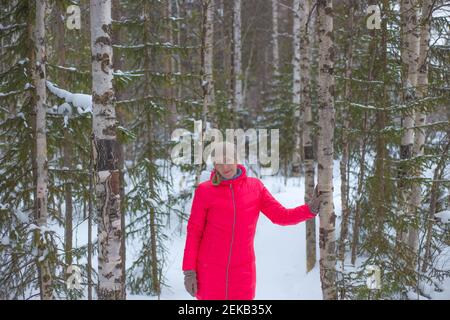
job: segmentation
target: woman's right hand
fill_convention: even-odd
[[[184,271],[184,284],[186,289],[191,296],[195,297],[197,290],[197,282],[196,271],[192,270],[188,270]]]
[[[313,195],[309,202],[310,203],[307,203],[310,209],[313,214],[318,215],[320,210],[321,198],[318,191],[318,186],[316,185],[314,189]]]

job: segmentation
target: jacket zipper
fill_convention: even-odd
[[[226,272],[226,300],[228,300],[228,279],[229,267],[231,259],[232,248],[234,237],[234,233],[236,218],[236,208],[234,195],[234,191],[232,187],[232,185],[230,182],[230,187],[232,198],[234,215],[233,220],[232,235],[230,245],[228,260]]]

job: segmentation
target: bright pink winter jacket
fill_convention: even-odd
[[[264,214],[274,223],[281,225],[293,225],[309,219],[315,217],[306,204],[288,210],[274,198],[259,179],[247,176],[245,166],[238,165],[242,171],[241,175],[231,180],[222,180],[219,185],[213,185],[211,180],[216,173],[214,169],[211,173],[210,180],[199,184],[195,192],[190,215],[187,226],[187,235],[182,266],[182,270],[195,270],[197,274],[197,299],[220,300],[226,299],[239,300],[251,300],[255,298],[256,282],[256,268],[254,248],[254,239],[256,227],[260,211]]]

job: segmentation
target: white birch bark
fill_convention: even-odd
[[[202,12],[203,16],[202,29],[202,84],[203,94],[202,119],[202,138],[206,130],[209,110],[211,105],[215,103],[213,72],[213,48],[214,20],[213,22],[214,14],[214,0],[202,0]],[[194,186],[197,187],[200,182],[200,177],[203,166],[203,164],[197,164]],[[199,137],[198,141],[194,141],[198,146],[199,150],[201,150],[203,141],[201,137]]]
[[[90,6],[92,66],[93,127],[95,178],[97,216],[98,220],[98,243],[99,247],[98,258],[98,299],[122,299],[124,280],[122,276],[121,241],[122,235],[120,201],[120,180],[119,163],[120,147],[116,137],[116,116],[114,104],[115,99],[112,85],[113,75],[113,54],[111,42],[111,0],[91,0]]]
[[[427,57],[429,49],[430,27],[430,20],[432,5],[431,0],[423,0],[421,11],[420,27],[419,56],[417,66],[418,73],[417,78],[417,98],[422,99],[426,97],[428,93],[428,61]],[[415,217],[419,212],[420,207],[422,200],[421,187],[420,183],[414,183],[412,187],[411,200],[411,212]],[[420,128],[415,132],[413,148],[413,156],[416,157],[422,156],[424,153],[425,133],[423,128]],[[411,227],[408,231],[408,245],[413,251],[417,251],[418,241],[418,229]],[[426,114],[419,110],[415,115],[415,127],[420,126],[425,124],[426,120]],[[419,178],[422,174],[419,172],[414,172],[415,177]]]
[[[318,186],[319,192],[322,196],[322,200],[320,210],[320,231],[319,236],[320,258],[320,270],[323,299],[337,299],[336,282],[335,284],[336,274],[335,231],[335,217],[333,201],[333,157],[334,151],[333,146],[335,121],[334,98],[334,78],[333,74],[334,58],[333,35],[333,15],[332,0],[322,0],[317,2],[318,35],[319,49],[318,99],[319,119],[318,154]]]
[[[242,82],[242,63],[241,40],[241,0],[234,0],[233,15],[233,22],[234,58],[234,77],[235,75],[234,84],[234,95],[235,111],[239,112],[242,108],[243,103]]]
[[[46,123],[46,102],[47,98],[46,91],[46,69],[45,65],[46,61],[45,30],[45,17],[47,4],[47,0],[39,0],[35,2],[35,25],[33,38],[34,44],[35,63],[32,74],[36,92],[35,109],[34,111],[36,116],[35,120],[36,158],[36,217],[38,226],[45,229],[47,225],[48,211],[47,213],[48,193],[48,171],[47,148]],[[53,279],[48,259],[45,256],[42,261],[38,261],[40,289],[41,300],[53,300]],[[39,260],[48,252],[45,232],[39,229],[36,236],[39,255]]]
[[[294,176],[300,176],[301,156],[301,134],[302,130],[301,115],[301,105],[300,103],[301,99],[300,60],[301,58],[300,53],[301,47],[300,43],[301,33],[301,19],[300,15],[302,14],[300,6],[300,0],[293,0],[293,58],[292,62],[293,68],[293,92],[292,101],[295,108],[295,114],[294,114],[297,125],[295,129],[295,147],[293,155],[292,168],[292,172]]]
[[[404,88],[403,99],[405,104],[411,103],[414,98],[417,85],[419,44],[419,34],[417,26],[417,0],[401,0],[402,38],[402,44],[401,57],[403,66],[404,76],[403,90]],[[404,133],[401,138],[400,155],[401,160],[409,160],[412,156],[414,137],[414,133],[413,129],[414,123],[414,112],[410,111],[402,116],[402,126]],[[410,214],[410,201],[411,191],[402,180],[407,173],[406,165],[401,165],[400,176],[400,191],[401,199],[405,213]],[[407,230],[401,230],[399,237],[404,243],[407,243]]]
[[[311,99],[310,91],[311,83],[311,67],[312,63],[311,48],[311,42],[313,39],[315,20],[310,18],[311,0],[306,0],[301,2],[296,0],[294,9],[297,11],[298,7],[299,21],[299,50],[300,88],[301,104],[303,108],[303,117],[302,143],[304,160],[305,182],[305,202],[310,201],[313,196],[315,181],[314,161],[313,142],[311,133],[313,118],[312,120]],[[313,269],[316,263],[316,222],[314,218],[306,222],[306,257],[307,255],[306,268],[307,272]]]
[[[279,74],[279,47],[278,34],[279,36],[278,27],[278,0],[272,0],[272,25],[273,23],[272,30],[272,47],[273,65],[274,75],[276,78]]]
[[[204,104],[203,115],[203,121],[206,126],[206,116],[208,112],[210,106],[215,103],[214,83],[213,76],[213,52],[214,40],[213,36],[214,30],[214,23],[213,19],[214,15],[214,0],[203,0],[206,7],[206,19],[204,29],[205,27],[204,52],[204,82],[203,82],[206,104]]]

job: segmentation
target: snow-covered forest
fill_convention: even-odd
[[[192,299],[183,285],[182,259],[194,191],[200,183],[209,179],[213,164],[193,161],[194,153],[174,161],[182,140],[194,148],[207,146],[211,128],[225,135],[227,129],[245,132],[249,151],[251,134],[265,128],[271,138],[267,146],[260,141],[256,148],[271,148],[270,161],[252,161],[247,156],[243,162],[248,176],[259,178],[279,202],[289,209],[311,201],[316,184],[321,198],[319,217],[293,226],[278,226],[261,213],[255,236],[257,275],[256,299],[450,299],[450,4],[443,0],[0,0],[0,300],[94,299]]]

